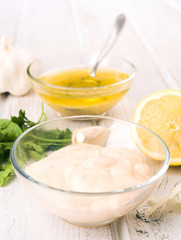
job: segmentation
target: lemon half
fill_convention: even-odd
[[[141,101],[137,106],[134,114],[133,121],[138,124],[142,125],[151,130],[161,137],[167,145],[170,151],[171,159],[170,166],[176,166],[181,165],[181,91],[177,90],[172,90],[168,89],[170,90],[165,90],[159,91],[149,95],[143,99]],[[146,133],[142,134],[137,131],[138,144],[143,152],[149,156],[155,155],[155,158],[157,158],[156,154],[152,152],[152,149],[156,147],[148,145],[148,137]],[[159,151],[158,153],[158,159],[159,157]]]

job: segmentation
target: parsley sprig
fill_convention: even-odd
[[[46,121],[47,117],[44,111],[43,104],[42,106],[42,112],[40,117],[38,121],[34,122],[30,120],[26,117],[25,111],[21,109],[19,111],[19,116],[11,116],[11,120],[5,119],[0,119],[0,185],[1,187],[5,186],[10,178],[14,175],[14,171],[10,161],[10,151],[13,144],[16,139],[26,130],[38,124],[43,120]],[[35,129],[30,132],[24,137],[23,144],[19,144],[18,155],[18,163],[22,165],[22,164],[26,163],[27,159],[31,158],[37,160],[39,160],[46,156],[46,152],[49,151],[56,150],[71,143],[71,132],[69,129],[61,130],[57,129],[49,130],[45,130],[41,129]]]

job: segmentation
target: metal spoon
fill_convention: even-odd
[[[110,51],[115,44],[118,38],[119,34],[121,30],[124,25],[126,18],[124,14],[119,14],[121,15],[118,15],[113,26],[112,30],[105,43],[101,51],[100,52],[96,62],[93,68],[92,69],[90,76],[91,77],[95,78],[95,77],[97,70],[98,67],[101,62]]]

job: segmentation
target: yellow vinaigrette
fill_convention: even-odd
[[[124,80],[129,78],[129,74],[118,72],[120,71],[109,69],[102,69],[98,71],[95,78],[89,76],[91,69],[85,68],[78,68],[67,70],[50,72],[38,78],[41,81],[55,86],[55,88],[44,84],[39,87],[35,83],[34,86],[35,90],[45,102],[53,108],[62,115],[66,115],[101,114],[106,112],[118,102],[129,89],[131,83],[127,83],[119,84]]]

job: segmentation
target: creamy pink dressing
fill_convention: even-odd
[[[31,164],[25,168],[26,173],[35,179],[50,186],[61,189],[82,192],[104,192],[127,188],[136,185],[149,179],[152,175],[151,169],[146,163],[144,158],[136,150],[120,147],[104,147],[96,145],[83,143],[81,144],[74,144],[61,149],[54,152],[47,157],[37,162]]]

